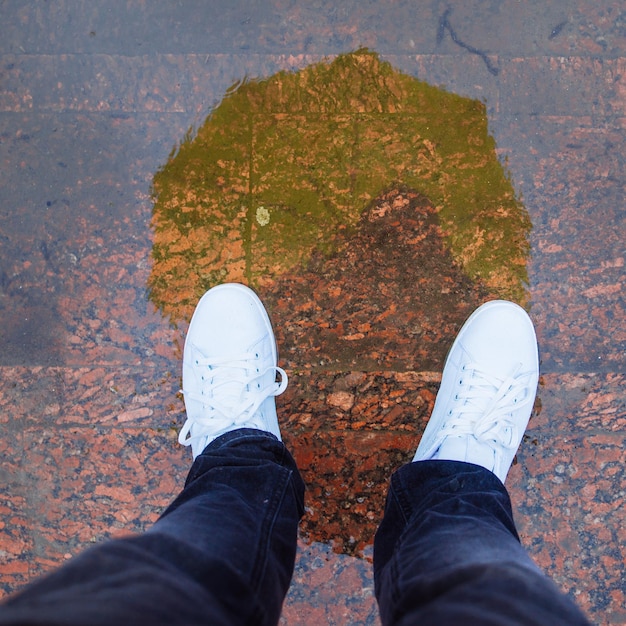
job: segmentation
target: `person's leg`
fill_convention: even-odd
[[[528,316],[512,303],[492,302],[479,308],[465,324],[448,355],[434,410],[412,462],[401,468],[392,477],[384,517],[375,539],[374,561],[376,594],[383,624],[498,624],[588,624],[582,612],[537,568],[519,542],[508,495],[503,483],[530,416],[538,378],[538,361],[535,334]]]
[[[85,624],[140,623],[277,624],[283,600],[289,585],[295,559],[297,526],[303,511],[304,487],[294,461],[281,442],[273,397],[286,387],[286,377],[276,384],[276,349],[268,317],[256,295],[241,285],[227,285],[210,290],[198,305],[187,336],[183,367],[183,386],[188,419],[180,438],[192,447],[194,461],[183,491],[156,523],[144,535],[111,541],[89,550],[7,600],[0,609],[0,623]]]
[[[295,559],[297,525],[302,513],[303,485],[293,460],[280,441],[262,431],[245,429],[224,434],[196,458],[183,491],[155,525],[142,535],[109,541],[85,552],[51,574],[31,584],[0,607],[0,623],[59,624],[275,624],[279,619],[282,603],[289,585]]]
[[[412,463],[401,468],[393,476],[383,521],[376,536],[375,563],[376,592],[383,624],[409,625],[486,624],[498,625],[517,624],[571,625],[588,623],[580,611],[534,564],[519,542],[506,489],[493,473],[477,465],[461,462],[432,460]]]

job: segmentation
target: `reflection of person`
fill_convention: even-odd
[[[189,327],[183,358],[183,390],[188,417],[179,440],[192,448],[194,461],[183,491],[152,528],[142,535],[110,541],[87,551],[7,600],[0,612],[0,623],[85,624],[142,623],[277,624],[294,566],[298,522],[303,512],[304,486],[293,459],[281,441],[274,398],[287,387],[286,373],[277,366],[276,347],[270,321],[261,301],[248,287],[229,283],[210,290],[199,303]],[[449,354],[433,413],[413,460],[393,474],[383,522],[376,535],[374,553],[376,592],[383,624],[587,624],[580,610],[534,565],[520,544],[503,483],[528,421],[538,380],[537,344],[531,321],[519,306],[495,300],[477,309],[461,330]]]

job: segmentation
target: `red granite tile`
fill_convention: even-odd
[[[95,541],[143,530],[153,522],[182,488],[187,471],[191,464],[191,456],[176,443],[176,432],[172,429],[138,429],[118,428],[111,430],[100,428],[39,428],[27,428],[24,434],[24,467],[25,481],[38,487],[27,497],[33,533],[36,538],[37,552],[30,557],[31,575],[41,573],[71,555],[76,554]]]
[[[520,54],[530,58],[549,51],[560,56],[573,55],[590,52],[588,27],[591,15],[595,12],[590,6],[583,3],[567,6],[548,3],[535,6],[510,0],[504,0],[495,12],[490,5],[473,2],[439,6],[439,16],[443,17],[446,11],[448,23],[439,35],[438,50],[441,54],[501,54],[504,58],[499,67],[505,66],[508,58]],[[593,19],[599,27],[597,34],[605,33],[610,41],[610,48],[614,53],[620,49],[620,39],[623,35],[620,31],[619,11],[616,3],[602,3],[602,7]],[[603,20],[600,16],[609,4],[614,5]]]
[[[621,77],[623,73],[624,59],[605,59],[578,57],[547,57],[531,58],[523,57],[509,60],[502,70],[500,77],[500,110],[510,115],[529,114],[551,116],[626,115],[626,106],[622,94]],[[537,90],[536,86],[539,81],[543,89]]]
[[[613,126],[596,127],[576,118],[539,119],[525,122],[523,130],[517,123],[513,134],[508,131],[502,133],[508,152],[515,152],[510,161],[513,173],[520,172],[520,184],[533,224],[531,242],[534,252],[529,268],[533,303],[532,314],[537,328],[544,371],[609,371],[624,363],[626,338],[622,321],[626,317],[622,286],[624,258],[622,242],[625,226],[622,205],[622,184],[625,160],[618,147],[624,140],[624,130]]]
[[[200,115],[206,113],[207,103],[216,103],[230,87],[244,76],[260,77],[270,75],[282,70],[295,70],[320,60],[322,55],[286,54],[267,55],[249,54],[225,54],[221,53],[189,54],[174,53],[168,54],[127,56],[118,54],[17,55],[4,55],[6,72],[0,94],[0,111],[24,112],[31,111],[63,112],[166,113],[194,112]]]
[[[543,375],[540,380],[537,406],[538,410],[533,417],[531,423],[533,430],[539,431],[556,427],[569,429],[575,433],[603,431],[617,433],[625,431],[626,421],[626,399],[623,392],[625,385],[624,375],[616,373],[573,373],[567,374],[549,373]]]
[[[626,38],[622,26],[623,20],[621,7],[619,1],[611,0],[607,2],[597,2],[593,3],[579,2],[572,10],[573,37],[577,44],[579,54],[586,54],[590,56],[594,56],[606,54],[610,56],[623,54],[626,42]]]
[[[501,2],[496,10],[489,4],[473,2],[455,4],[448,18],[457,43],[446,30],[438,36],[442,17],[449,7],[440,3],[424,3],[417,6],[413,2],[388,0],[363,5],[339,6],[327,0],[311,5],[300,5],[279,1],[256,4],[235,3],[226,7],[179,5],[152,7],[148,5],[125,5],[124,10],[110,11],[71,0],[65,0],[54,4],[37,7],[36,14],[18,4],[7,9],[5,18],[8,24],[3,51],[46,54],[78,53],[84,56],[101,54],[142,55],[149,56],[166,52],[225,52],[271,54],[309,52],[328,54],[354,49],[364,45],[386,52],[405,53],[438,51],[442,54],[471,55],[466,46],[489,53],[536,55],[546,50],[559,55],[617,55],[624,49],[619,2],[612,0],[602,2],[535,5],[508,0]],[[68,23],[67,14],[75,18]]]
[[[146,367],[176,358],[180,352],[179,333],[163,324],[163,317],[144,299],[148,272],[145,261],[146,250],[127,250],[122,249],[111,255],[105,250],[93,251],[80,259],[80,271],[83,276],[90,276],[87,286],[77,281],[65,286],[65,293],[59,300],[60,316],[64,323],[67,335],[62,357],[65,364],[85,365],[90,364],[123,363],[130,365],[142,364]]]
[[[32,420],[52,422],[57,419],[61,410],[64,384],[63,377],[63,372],[60,368],[7,366],[1,368],[0,389],[0,421],[5,422],[11,421],[20,424],[20,429],[24,422]]]
[[[419,440],[417,435],[390,431],[375,432],[347,431],[326,431],[313,428],[306,431],[302,430],[296,434],[285,432],[284,437],[286,443],[293,453],[307,487],[305,499],[306,514],[300,525],[301,536],[308,542],[323,542],[339,553],[362,555],[367,546],[372,544],[375,531],[382,516],[389,478],[394,470],[410,460]]]
[[[524,445],[518,455],[519,462],[507,483],[516,509],[516,519],[523,543],[541,567],[588,612],[594,622],[609,624],[621,623],[625,616],[622,602],[623,582],[620,572],[624,561],[624,495],[626,484],[623,469],[626,458],[624,435],[600,432],[583,434],[552,431],[546,432],[530,430],[527,437],[538,440],[536,445]]]
[[[162,425],[177,419],[181,409],[180,400],[176,398],[180,385],[179,376],[167,375],[159,375],[158,370],[122,368],[113,369],[105,368],[80,368],[64,370],[64,380],[65,386],[63,411],[58,423],[90,424],[111,422],[115,424],[158,424]]]
[[[180,374],[162,373],[155,369],[122,367],[112,368],[108,366],[87,368],[45,367],[5,367],[0,390],[0,406],[4,420],[18,423],[20,428],[35,424],[53,425],[104,424],[126,425],[133,423],[165,425],[179,420],[183,407],[181,400],[176,397],[180,388]]]
[[[417,436],[422,432],[432,409],[441,374],[425,372],[393,372],[305,371],[296,370],[290,373],[289,386],[283,395],[277,400],[283,429],[293,434],[310,430],[343,430],[404,432]]]
[[[24,511],[26,498],[17,494],[17,489],[11,489],[10,494],[3,494],[0,509],[3,520],[0,529],[0,597],[6,595],[30,581],[34,575],[31,560],[35,547],[32,531],[32,520],[29,514]]]
[[[0,335],[4,347],[2,358],[4,364],[45,364],[121,362],[129,364],[162,360],[164,347],[172,340],[161,317],[146,300],[146,281],[149,273],[148,258],[151,245],[148,223],[149,209],[145,189],[155,166],[155,158],[141,157],[122,173],[117,151],[135,151],[128,134],[138,130],[129,120],[56,120],[49,116],[42,119],[26,115],[14,121],[19,128],[41,125],[37,132],[9,138],[12,154],[27,169],[9,173],[1,168],[6,182],[5,193],[16,198],[17,208],[0,216],[0,227],[7,242],[3,244],[2,295],[3,324]],[[19,201],[24,179],[30,171],[38,171],[37,184],[44,186],[44,195],[30,206]],[[73,148],[76,142],[99,142],[100,150],[92,159],[86,159]],[[141,121],[145,142],[159,141],[158,119],[148,122]],[[119,185],[127,187],[130,199],[119,191]],[[143,188],[143,196],[140,201],[131,196]],[[44,153],[54,160],[53,165],[41,157]],[[103,145],[102,137],[108,137],[109,145]],[[120,184],[119,176],[126,178],[126,183]]]
[[[28,508],[28,496],[32,488],[21,470],[22,446],[22,436],[8,429],[3,425],[0,429],[0,454],[2,458],[2,465],[0,472],[0,596],[10,593],[14,589],[30,580],[32,573],[29,559],[36,550],[32,532],[32,517]]]
[[[385,54],[381,56],[396,68],[431,84],[436,85],[453,93],[472,98],[484,102],[490,114],[499,110],[500,85],[498,81],[492,79],[484,62],[479,56],[468,54],[447,55],[441,54],[418,54],[414,55],[406,54]]]
[[[336,553],[327,545],[322,543],[303,544],[299,542],[295,571],[292,585],[284,603],[280,624],[285,625],[305,625],[332,624],[341,625],[358,624],[373,626],[380,624],[375,598],[371,560],[371,549],[368,557],[360,559]]]
[[[115,13],[85,3],[66,0],[33,7],[7,3],[0,40],[4,77],[0,91],[3,207],[0,224],[3,253],[0,274],[2,364],[0,394],[3,471],[0,565],[4,592],[98,538],[150,523],[186,471],[189,453],[174,444],[170,423],[183,424],[182,401],[175,396],[184,323],[174,330],[145,300],[151,250],[149,181],[173,147],[235,80],[295,69],[359,45],[370,45],[411,75],[487,102],[502,159],[508,156],[511,175],[533,222],[531,274],[532,311],[541,343],[543,376],[537,412],[508,480],[523,538],[538,562],[602,624],[624,623],[623,551],[624,381],[623,223],[624,47],[623,11],[616,0],[560,6],[504,0],[496,11],[483,3],[456,4],[443,24],[446,7],[393,1],[343,7],[334,2],[240,6],[201,15],[174,4],[162,15],[148,5],[131,5]],[[415,256],[398,254],[398,261],[361,277],[354,260],[366,261],[373,247],[363,246],[363,256],[317,259],[313,270],[276,291],[264,286],[293,383],[281,402],[285,439],[294,450],[309,484],[309,507],[283,623],[377,624],[369,563],[371,538],[389,472],[411,455],[432,405],[441,362],[464,313],[452,305],[423,325],[416,352],[406,336],[426,314],[406,292],[374,294],[358,285],[401,282]],[[377,252],[400,250],[407,228]],[[468,311],[477,303],[466,291],[461,298]],[[363,229],[355,240],[362,243],[373,233]],[[372,324],[371,311],[390,314]],[[165,431],[141,431],[148,421]],[[340,551],[364,554],[358,560]]]

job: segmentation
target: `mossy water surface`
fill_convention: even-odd
[[[149,285],[152,299],[174,322],[189,317],[199,297],[210,287],[223,281],[242,281],[258,287],[307,264],[313,252],[331,254],[341,233],[341,239],[355,227],[364,209],[385,189],[398,184],[413,188],[428,198],[436,209],[450,254],[470,279],[480,282],[496,295],[526,304],[526,292],[529,219],[496,152],[496,144],[489,132],[485,103],[456,95],[400,72],[369,50],[361,50],[293,72],[283,71],[263,80],[246,80],[234,86],[196,132],[189,132],[154,178],[154,262]]]

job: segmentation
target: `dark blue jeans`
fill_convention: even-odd
[[[578,607],[539,570],[522,547],[514,524],[509,496],[503,484],[493,473],[477,465],[450,461],[421,461],[403,466],[392,477],[383,520],[377,532],[374,547],[375,588],[383,624],[408,625],[529,625],[570,626],[589,623]]]
[[[282,443],[261,431],[241,429],[219,437],[195,460],[182,493],[149,531],[139,536],[113,540],[92,549],[8,599],[0,609],[0,624],[173,624],[250,625],[277,624],[293,571],[298,523],[303,513],[304,486],[294,461]],[[435,461],[406,465],[393,476],[384,520],[377,534],[375,546],[376,591],[384,624],[411,624],[574,624],[587,622],[577,608],[537,570],[519,544],[505,488],[489,471],[463,463]]]

